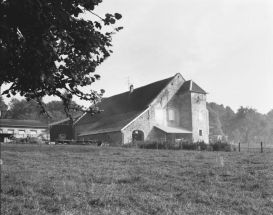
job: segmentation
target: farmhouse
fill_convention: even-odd
[[[6,119],[0,119],[0,142],[10,142],[9,137],[13,136],[13,137],[17,138],[36,137],[46,132],[48,126],[45,124],[36,120],[26,120]]]
[[[186,81],[179,72],[175,76],[134,89],[132,85],[129,91],[107,98],[102,99],[102,102],[97,106],[104,111],[94,116],[85,113],[74,125],[74,139],[85,140],[99,140],[118,143],[128,143],[133,141],[154,140],[169,140],[173,141],[177,139],[182,139],[192,141],[200,141],[209,142],[209,128],[208,111],[206,107],[206,92],[194,82],[192,80]]]

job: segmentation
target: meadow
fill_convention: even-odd
[[[19,215],[44,214],[78,215],[95,214],[218,214],[247,214],[273,214],[273,151],[267,150],[263,153],[255,152],[221,152],[170,150],[153,150],[133,148],[84,146],[70,145],[15,145],[1,144],[1,157],[3,161],[1,168],[1,214]]]

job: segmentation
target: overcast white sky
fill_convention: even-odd
[[[106,90],[105,96],[108,97],[128,90],[127,76],[135,88],[181,73],[186,80],[193,80],[208,93],[208,101],[229,106],[235,111],[241,106],[253,107],[262,113],[266,113],[273,108],[273,0],[267,0],[144,0],[105,0],[93,11],[102,16],[106,13],[121,13],[123,18],[116,24],[125,28],[113,37],[113,54],[97,69],[97,73],[101,75],[102,79],[90,87],[97,90],[102,89]]]

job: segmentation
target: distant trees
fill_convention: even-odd
[[[5,114],[1,117],[4,118],[20,119],[33,120],[38,120],[42,122],[49,123],[55,122],[63,119],[67,118],[67,116],[64,110],[62,101],[52,101],[44,104],[47,108],[47,110],[51,117],[49,117],[41,112],[41,110],[39,104],[33,100],[30,100],[28,103],[25,99],[19,100],[13,97],[7,106],[2,100],[2,106],[6,108]],[[75,112],[74,115],[82,113],[80,112]],[[73,104],[77,104],[76,103],[72,101]],[[2,107],[1,110],[3,110]],[[9,110],[8,108],[9,105]]]
[[[234,131],[238,131],[240,135],[239,136],[239,141],[243,141],[243,142],[247,143],[251,141],[257,141],[266,140],[267,132],[267,124],[264,116],[256,111],[256,110],[251,108],[245,107],[240,107],[237,112],[235,116],[232,120],[232,130]]]
[[[207,103],[207,107],[209,112],[209,118],[210,126],[212,127],[211,132],[212,135],[227,135],[229,140],[239,142],[246,142],[273,141],[273,109],[268,114],[264,115],[256,111],[255,109],[247,107],[240,107],[236,113],[229,107],[224,107],[223,105],[219,105],[215,103]]]

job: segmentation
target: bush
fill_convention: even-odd
[[[44,144],[44,143],[41,139],[32,137],[28,137],[30,138],[18,138],[13,140],[13,143],[18,144]]]
[[[225,151],[229,152],[232,151],[236,151],[236,147],[233,145],[226,142],[225,142],[218,141],[214,143],[210,143],[210,147],[211,147],[213,151]]]
[[[198,148],[198,147],[197,143],[183,142],[182,143],[182,149],[185,150],[197,150]]]

